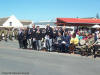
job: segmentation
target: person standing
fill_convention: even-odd
[[[36,50],[36,30],[35,25],[31,26],[33,27],[31,30],[31,36],[32,48],[34,50]]]
[[[27,49],[27,44],[28,46],[27,41],[27,32],[28,31],[24,30],[23,39],[23,45],[24,49]]]
[[[14,31],[14,36],[16,41],[18,39],[17,35],[18,37],[18,32],[16,28]]]
[[[12,40],[14,39],[12,39],[13,33],[13,32],[10,28],[9,30],[9,39]]]
[[[21,29],[19,29],[18,34],[18,36],[19,48],[23,48],[23,36],[24,38],[23,30]]]
[[[41,36],[42,33],[38,25],[36,28],[36,42],[37,50],[41,50],[41,46],[42,34]]]
[[[47,24],[46,31],[46,36],[48,37],[47,41],[48,39],[48,44],[49,48],[48,51],[52,51],[52,45],[53,33],[53,29],[49,26],[51,25]],[[46,43],[47,43],[47,42],[46,41]]]
[[[8,32],[6,28],[5,27],[4,34],[5,40],[7,43]]]
[[[31,36],[32,32],[31,34],[31,29],[28,27],[27,26],[26,35],[28,46],[28,48],[31,48],[32,47],[32,43],[31,39],[32,35]]]
[[[2,39],[2,30],[0,28],[0,42]]]

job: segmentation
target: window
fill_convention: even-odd
[[[12,22],[9,22],[10,26],[12,26]]]

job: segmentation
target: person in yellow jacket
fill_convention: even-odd
[[[75,47],[76,46],[78,45],[79,41],[79,39],[77,38],[75,33],[74,33],[71,38],[70,43],[69,49],[70,51],[68,52],[73,53],[74,53]]]
[[[71,44],[78,45],[79,41],[79,39],[77,38],[75,33],[74,33],[71,38],[70,43]]]

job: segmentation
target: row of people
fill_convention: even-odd
[[[75,33],[72,35],[69,31],[62,28],[57,28],[59,27],[53,28],[51,28],[48,24],[46,28],[47,29],[40,29],[38,25],[36,28],[34,24],[33,27],[34,28],[20,29],[18,33],[18,37],[19,47],[22,48],[32,48],[34,50],[40,50],[44,48],[46,48],[46,50],[51,51],[56,51],[56,50],[60,52],[74,52],[76,46],[77,48],[78,46],[82,48],[83,46],[85,50],[83,51],[87,52],[90,51],[86,49],[90,47],[96,42],[97,38],[98,40],[97,36],[99,35],[92,33],[94,34],[92,34],[88,32],[82,33],[84,32],[79,32],[79,31]],[[95,49],[93,51],[95,54]]]
[[[95,31],[97,32],[95,33],[90,34],[90,32],[84,32],[78,31],[72,35],[69,30],[68,30],[64,28],[59,27],[51,28],[50,25],[47,25],[47,27],[43,29],[40,29],[38,25],[36,28],[34,24],[33,27],[34,28],[28,28],[26,29],[20,28],[19,31],[15,30],[11,31],[13,30],[4,30],[0,31],[0,40],[5,39],[6,42],[8,37],[11,41],[13,36],[14,37],[15,35],[15,39],[18,39],[20,49],[21,48],[26,48],[24,49],[30,48],[34,50],[38,50],[45,49],[49,51],[53,51],[66,52],[71,52],[73,53],[76,47],[80,48],[83,52],[85,54],[84,52],[88,52],[90,50],[87,50],[88,48],[92,46],[94,47],[93,53],[94,55],[97,47],[98,49],[98,46],[93,46],[93,44],[97,44],[99,40],[100,35],[99,37],[100,32],[99,31]]]
[[[47,48],[47,49],[52,50],[51,45],[52,47],[53,43],[58,36],[58,32],[62,33],[60,34],[63,35],[64,30],[61,28],[53,28],[55,29],[51,28],[48,24],[46,28],[47,29],[40,29],[39,26],[35,27],[34,25],[33,28],[21,29],[20,29],[18,33],[18,37],[19,45],[22,46],[24,38],[26,43],[24,46],[26,46],[23,48],[28,48],[26,47],[31,48],[31,45],[33,49],[38,49],[39,51],[42,47],[41,44],[42,46],[42,42],[46,42],[44,46],[48,47]]]
[[[9,38],[9,40],[13,40],[13,38],[17,40],[18,29],[17,31],[17,29],[13,30],[8,28],[9,29],[6,28],[4,29],[0,29],[0,41],[3,40],[7,41]]]

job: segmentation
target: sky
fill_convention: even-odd
[[[95,17],[98,12],[100,15],[100,0],[0,0],[0,17],[7,17],[13,15],[14,15],[19,19],[25,19],[32,20],[36,22],[38,21],[42,21],[53,20],[59,17],[70,18],[74,18],[78,17],[82,18],[89,17]]]

